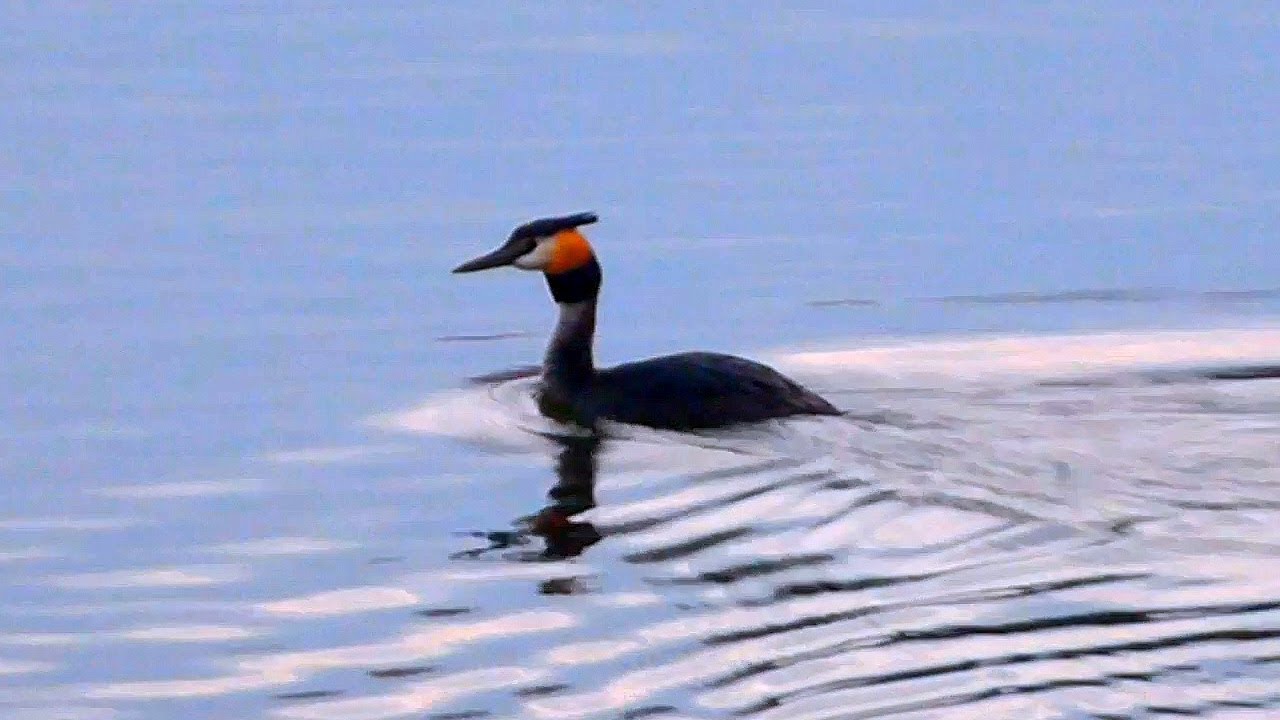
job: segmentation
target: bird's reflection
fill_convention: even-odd
[[[541,538],[544,546],[541,552],[524,557],[528,559],[560,559],[577,556],[602,538],[594,524],[572,519],[595,506],[594,489],[597,471],[597,456],[605,439],[597,436],[546,435],[558,448],[555,470],[557,482],[548,492],[549,504],[536,513],[521,520],[517,530],[470,534],[486,539],[490,545],[456,553],[454,557],[473,557],[530,544],[530,536]]]
[[[557,482],[548,493],[550,503],[535,515],[530,525],[531,532],[545,541],[544,556],[556,558],[574,557],[602,538],[595,526],[588,522],[572,520],[574,516],[595,507],[594,489],[597,471],[597,456],[603,441],[599,436],[558,436],[552,438],[560,447],[556,463]]]

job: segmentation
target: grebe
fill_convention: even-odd
[[[597,370],[592,359],[598,293],[602,283],[602,272],[591,246],[578,228],[599,220],[593,212],[538,219],[516,227],[502,247],[454,268],[456,274],[506,266],[542,271],[559,311],[559,319],[547,350],[537,397],[540,411],[551,418],[594,428],[600,418],[664,429],[684,430],[709,428],[797,415],[837,415],[842,413],[826,400],[765,365],[736,356],[705,352],[691,352],[653,358]]]

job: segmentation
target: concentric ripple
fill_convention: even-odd
[[[6,519],[0,528],[4,564],[22,567],[29,601],[0,625],[0,704],[27,717],[528,718],[788,718],[1270,717],[1280,712],[1280,379],[1230,380],[1232,367],[1261,367],[1280,358],[1280,333],[1260,330],[1073,338],[1012,338],[780,358],[850,411],[848,417],[799,420],[696,436],[619,427],[603,442],[550,425],[530,408],[527,378],[463,391],[375,422],[397,432],[397,453],[293,454],[263,462],[253,478],[100,488],[101,516]],[[88,573],[64,556],[98,536],[211,517],[218,529],[191,544]],[[227,531],[245,504],[290,508],[286,515],[254,512],[256,526]],[[442,462],[434,452],[466,439],[466,461]],[[984,358],[945,375],[944,355]],[[1054,360],[1063,346],[1082,350],[1072,363]]]

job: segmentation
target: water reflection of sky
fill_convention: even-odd
[[[1115,7],[1094,2],[959,9],[948,3],[808,9],[778,2],[696,13],[684,5],[313,3],[160,6],[48,2],[10,7],[0,49],[0,171],[0,314],[0,475],[0,708],[17,720],[272,717],[707,715],[746,712],[789,718],[938,710],[954,717],[1147,711],[1147,694],[1185,713],[1280,706],[1275,668],[1274,380],[1220,384],[1194,374],[1207,367],[1275,364],[1277,295],[1277,19],[1264,5]],[[696,346],[769,356],[856,412],[852,425],[804,424],[692,439],[633,430],[592,457],[604,481],[548,498],[567,468],[519,381],[476,389],[463,379],[537,361],[551,312],[537,280],[513,274],[462,280],[445,272],[535,214],[598,210],[593,234],[607,273],[599,355],[606,363]],[[547,548],[558,511],[603,531]]]

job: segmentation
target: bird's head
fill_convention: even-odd
[[[594,213],[584,212],[571,215],[537,219],[521,225],[514,229],[506,242],[494,251],[471,260],[456,267],[453,273],[464,273],[512,265],[520,269],[541,271],[550,276],[571,272],[592,263],[594,255],[590,245],[578,228],[583,225],[594,223],[599,219]]]
[[[464,273],[511,265],[520,269],[542,271],[555,302],[572,304],[595,299],[599,292],[602,281],[601,269],[587,240],[577,228],[598,221],[594,213],[584,212],[572,215],[537,219],[518,226],[511,234],[507,242],[496,250],[462,264],[454,269],[453,273]]]

